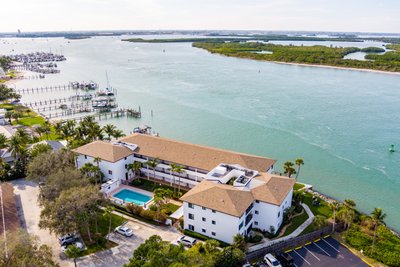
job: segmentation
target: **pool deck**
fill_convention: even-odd
[[[145,208],[145,209],[151,205],[153,201],[154,195],[153,193],[142,189],[126,185],[120,185],[119,187],[109,193],[108,196],[111,200],[117,203],[117,204],[124,205],[126,204],[126,202],[118,198],[114,197],[114,195],[125,189],[128,190],[135,192],[151,197],[151,199],[142,206]]]

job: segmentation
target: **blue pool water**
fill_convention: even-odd
[[[126,189],[124,189],[113,195],[114,197],[122,200],[126,202],[130,202],[140,206],[142,206],[146,203],[151,199],[151,197]]]

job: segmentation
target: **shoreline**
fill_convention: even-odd
[[[400,72],[395,72],[378,70],[370,69],[357,68],[347,67],[341,67],[337,66],[323,65],[314,64],[298,63],[288,62],[274,61],[262,60],[262,61],[275,63],[278,64],[292,65],[295,66],[312,67],[325,68],[341,70],[347,70],[358,71],[374,73],[383,74],[400,75]]]

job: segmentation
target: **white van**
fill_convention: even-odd
[[[266,264],[270,267],[282,267],[282,266],[278,260],[271,254],[269,253],[264,256],[264,260]]]

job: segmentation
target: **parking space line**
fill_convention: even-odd
[[[330,257],[332,256],[317,244],[314,242],[314,246],[315,245],[322,251]]]
[[[321,239],[326,243],[337,252],[340,253],[340,251],[333,246],[327,241],[325,239]]]
[[[309,265],[311,266],[310,262],[309,262],[303,257],[295,250],[292,251],[294,252],[302,259]]]
[[[310,254],[314,256],[319,262],[321,260],[311,251],[305,246],[304,248],[309,252],[310,252]]]

